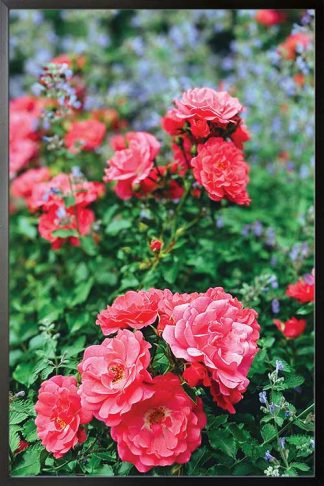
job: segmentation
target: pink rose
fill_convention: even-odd
[[[65,197],[74,195],[75,205],[87,206],[98,199],[100,197],[102,197],[105,191],[105,187],[103,183],[88,181],[82,178],[75,177],[71,174],[60,173],[49,181],[35,185],[30,198],[30,210],[36,210],[41,208],[44,210],[48,210],[53,206],[61,205]]]
[[[50,170],[46,167],[41,167],[34,169],[30,169],[26,171],[21,175],[14,179],[11,185],[10,189],[12,197],[16,198],[20,198],[24,200],[27,206],[30,207],[31,202],[30,201],[32,194],[34,188],[38,186],[39,183],[45,182],[50,179]]]
[[[174,355],[191,363],[199,362],[205,365],[213,382],[214,396],[218,405],[233,413],[235,412],[232,403],[236,403],[242,396],[248,385],[249,381],[246,377],[258,348],[256,343],[259,336],[259,326],[256,320],[258,314],[253,310],[244,308],[240,302],[224,291],[221,287],[212,288],[189,303],[181,305],[175,307],[172,315],[175,325],[166,325],[162,335],[171,348]]]
[[[74,246],[78,246],[80,243],[79,238],[90,233],[92,225],[95,219],[93,211],[89,209],[77,206],[66,208],[62,205],[58,206],[52,206],[49,211],[41,215],[39,219],[39,223],[38,227],[40,235],[51,243],[53,249],[59,249],[67,240]],[[55,231],[62,230],[73,232],[73,235],[64,237],[55,235]]]
[[[120,330],[114,338],[106,338],[101,345],[90,346],[85,350],[83,359],[78,368],[82,381],[79,391],[82,407],[92,412],[95,417],[110,426],[118,424],[135,403],[150,398],[154,392],[150,384],[152,379],[147,369],[150,362],[149,343],[145,341],[140,331]]]
[[[162,290],[158,290],[160,298],[158,305],[158,309],[159,321],[157,329],[161,335],[166,325],[174,325],[175,323],[173,319],[173,311],[176,306],[190,302],[200,295],[197,293],[189,293],[191,294],[183,293],[177,293],[173,294],[169,289]]]
[[[96,324],[100,326],[104,335],[109,335],[121,329],[128,328],[140,329],[154,323],[157,318],[158,300],[158,291],[152,289],[148,291],[141,290],[139,291],[128,291],[123,295],[117,297],[111,306],[107,306],[107,308],[99,313],[97,317]]]
[[[188,462],[193,451],[201,445],[201,430],[206,426],[206,418],[200,397],[197,401],[197,406],[183,390],[178,377],[171,372],[164,375],[155,377],[153,383],[154,394],[152,398],[140,402],[134,405],[129,412],[123,415],[123,419],[118,425],[111,428],[111,436],[117,442],[118,454],[122,460],[134,464],[139,472],[146,472],[157,466],[167,466],[176,463],[182,464]]]
[[[181,119],[189,120],[193,117],[203,119],[206,121],[211,121],[216,124],[221,126],[226,125],[231,122],[236,124],[236,118],[243,108],[238,99],[232,97],[225,91],[216,91],[210,88],[195,88],[185,91],[180,100],[175,100],[176,110],[176,116]]]
[[[106,132],[106,128],[105,124],[93,119],[92,119],[73,122],[65,136],[64,141],[66,146],[71,153],[76,154],[81,151],[91,151],[98,147],[102,142],[104,138]]]
[[[116,191],[119,197],[123,199],[129,199],[132,195],[133,184],[137,184],[148,176],[153,166],[154,160],[160,149],[160,144],[155,137],[145,132],[129,132],[125,137],[127,148],[118,150],[111,159],[107,161],[108,166],[105,170],[104,182],[117,181]]]
[[[198,146],[198,154],[191,162],[194,176],[199,184],[203,186],[212,200],[218,201],[226,199],[240,205],[249,205],[251,201],[246,189],[249,179],[248,175],[249,171],[249,166],[244,160],[242,151],[240,150],[231,142],[224,141],[221,137],[212,137],[205,143]]]
[[[37,429],[37,433],[44,447],[53,454],[55,458],[60,458],[76,445],[86,440],[86,435],[84,431],[80,426],[89,422],[92,418],[92,413],[82,409],[80,398],[77,392],[77,382],[75,378],[71,376],[66,377],[58,375],[43,382],[39,390],[38,396],[38,400],[35,406],[35,410],[37,415],[35,421]]]

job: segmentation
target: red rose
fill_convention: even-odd
[[[244,122],[242,121],[235,131],[231,134],[231,139],[236,146],[240,149],[243,149],[243,146],[246,141],[250,140],[251,137],[249,132]]]
[[[309,274],[300,279],[294,284],[289,285],[286,291],[286,295],[295,299],[302,303],[314,302],[315,281],[313,275]]]
[[[181,131],[184,126],[185,122],[183,119],[177,117],[177,111],[174,109],[168,111],[161,121],[162,127],[165,131],[171,135],[177,135],[182,132]]]
[[[278,24],[283,22],[286,20],[287,16],[284,12],[281,12],[277,10],[269,9],[260,9],[257,13],[255,19],[256,17],[257,22],[261,24],[266,26],[270,26]]]
[[[311,41],[310,35],[302,32],[300,32],[295,34],[291,34],[279,47],[279,51],[280,51],[284,59],[290,60],[294,60],[296,56],[297,50],[297,46],[299,45],[306,49]]]
[[[198,119],[194,118],[195,119],[190,120],[190,126],[192,135],[197,138],[203,138],[207,137],[210,133],[210,129],[208,124],[206,120],[197,118]]]
[[[162,241],[161,241],[157,239],[153,239],[150,244],[150,249],[154,252],[159,252],[161,249],[163,245]]]
[[[277,319],[272,320],[276,326],[283,334],[287,339],[292,339],[296,338],[304,332],[306,327],[306,320],[302,319],[298,319],[294,317],[291,318],[285,322],[283,322]]]

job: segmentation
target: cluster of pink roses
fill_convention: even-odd
[[[240,115],[243,109],[238,99],[231,96],[226,91],[216,91],[210,88],[195,88],[184,92],[180,100],[175,100],[175,106],[162,119],[162,126],[172,137],[173,162],[159,166],[156,159],[160,151],[160,144],[154,136],[144,132],[130,132],[123,136],[112,137],[111,144],[116,153],[107,162],[104,180],[108,182],[115,182],[114,190],[120,198],[141,197],[152,194],[156,197],[179,199],[184,191],[181,178],[191,171],[196,185],[205,189],[211,199],[218,201],[225,199],[240,205],[247,205],[251,202],[246,189],[248,181],[249,167],[243,158],[243,144],[251,137]],[[193,189],[193,195],[198,195]]]
[[[9,143],[10,177],[11,179],[32,160],[37,157],[39,149],[39,140],[40,136],[39,127],[39,120],[43,105],[42,101],[33,97],[25,96],[10,102],[9,131]]]
[[[69,241],[72,245],[80,245],[79,238],[90,233],[92,224],[95,220],[94,212],[87,207],[104,194],[104,184],[97,182],[88,182],[78,168],[74,168],[71,174],[61,173],[52,178],[47,167],[28,170],[14,180],[11,186],[11,194],[17,199],[23,199],[31,212],[42,211],[38,226],[40,235],[51,243],[54,250],[60,248],[65,241]]]
[[[192,387],[199,385],[208,387],[216,404],[231,413],[235,413],[234,404],[241,400],[249,382],[247,374],[258,348],[259,328],[256,311],[243,308],[241,303],[218,286],[203,293],[182,294],[156,289],[127,292],[98,314],[97,323],[107,337],[101,344],[89,346],[85,349],[82,361],[78,366],[81,382],[78,388],[74,377],[55,376],[42,384],[36,406],[37,417],[36,422],[38,434],[44,446],[58,458],[85,439],[84,425],[94,417],[109,426],[112,438],[117,442],[118,452],[121,459],[133,463],[140,472],[145,472],[155,466],[164,466],[189,461],[191,454],[201,444],[201,431],[206,422],[202,399],[197,397],[194,402],[187,394],[181,384],[186,382]],[[150,352],[152,345],[146,340],[142,330],[152,325],[157,346],[169,347],[173,356],[166,374],[154,376],[154,364]]]
[[[314,268],[311,274],[306,274],[295,283],[293,284],[289,284],[285,292],[286,296],[296,299],[299,303],[304,304],[314,302],[315,298],[315,283]],[[297,319],[296,317],[292,317],[284,322],[278,319],[274,319],[274,323],[277,327],[287,339],[294,339],[301,335],[305,331],[306,327],[306,319]]]

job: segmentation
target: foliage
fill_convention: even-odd
[[[38,233],[39,213],[30,212],[21,201],[14,200],[10,224],[10,347],[11,383],[10,408],[10,455],[13,475],[75,475],[124,476],[138,474],[134,466],[119,459],[115,443],[110,437],[104,424],[95,420],[88,425],[88,440],[58,460],[42,447],[36,432],[34,407],[40,384],[54,374],[75,375],[85,347],[102,342],[102,332],[95,324],[97,313],[129,289],[169,288],[174,292],[204,292],[210,287],[221,286],[259,314],[260,331],[259,350],[248,376],[250,384],[234,416],[215,406],[207,390],[200,386],[197,392],[204,400],[208,420],[201,445],[186,464],[155,468],[146,475],[234,475],[301,476],[313,474],[314,424],[313,394],[314,352],[313,303],[301,304],[285,295],[286,287],[313,269],[314,208],[313,203],[314,152],[314,121],[313,48],[300,52],[295,60],[284,60],[276,49],[292,31],[313,32],[313,12],[291,11],[285,23],[269,27],[256,23],[254,11],[128,11],[81,12],[71,11],[12,11],[11,16],[11,93],[14,99],[31,90],[37,96],[43,93],[37,80],[42,65],[63,52],[87,59],[83,67],[72,66],[76,91],[86,88],[82,115],[106,108],[113,110],[113,119],[105,120],[108,136],[128,130],[148,130],[164,143],[159,159],[162,165],[172,160],[171,139],[161,128],[161,117],[185,88],[207,86],[231,91],[247,108],[245,119],[252,137],[245,145],[245,158],[251,165],[248,189],[252,202],[249,207],[213,201],[204,192],[200,198],[193,197],[190,174],[183,181],[185,192],[180,200],[150,197],[120,200],[108,185],[104,196],[90,204],[96,218],[92,233],[80,238],[80,247],[67,244],[56,250]],[[53,177],[61,172],[70,173],[76,165],[89,181],[102,181],[105,167],[113,152],[106,140],[94,150],[72,154],[62,142],[69,127],[70,110],[55,118],[55,104],[48,106],[40,128],[48,137],[39,141],[40,154],[28,166],[49,166]],[[293,316],[307,320],[306,331],[295,339],[287,339],[272,322],[276,317],[283,321]],[[158,349],[153,360],[158,371],[164,373],[167,367],[165,355]],[[155,239],[163,243],[161,250],[153,252],[151,244]],[[60,238],[74,237],[74,233],[55,233]],[[27,441],[28,447],[20,451],[21,441]],[[73,208],[74,200],[64,202]]]

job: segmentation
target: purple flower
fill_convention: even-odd
[[[280,311],[280,304],[278,299],[273,299],[271,305],[272,309],[272,313],[274,314],[278,314]]]
[[[222,228],[224,225],[223,218],[220,216],[218,216],[216,220],[216,227],[218,228]]]
[[[246,237],[249,235],[250,229],[250,225],[244,225],[243,229],[242,230],[242,234],[245,238]]]
[[[263,230],[263,226],[261,222],[260,221],[256,221],[254,224],[253,231],[255,235],[256,236],[258,237],[262,235]]]
[[[271,455],[269,450],[267,450],[265,454],[264,459],[269,462],[270,461],[274,459],[275,458]]]
[[[267,396],[266,391],[263,391],[259,393],[259,399],[260,403],[265,404],[267,403]]]
[[[285,447],[285,439],[286,441],[285,437],[281,437],[280,439],[279,437],[279,444],[282,449],[286,448]]]
[[[282,361],[278,360],[276,360],[276,370],[277,374],[278,372],[283,370],[284,369],[284,365],[283,365]]]

